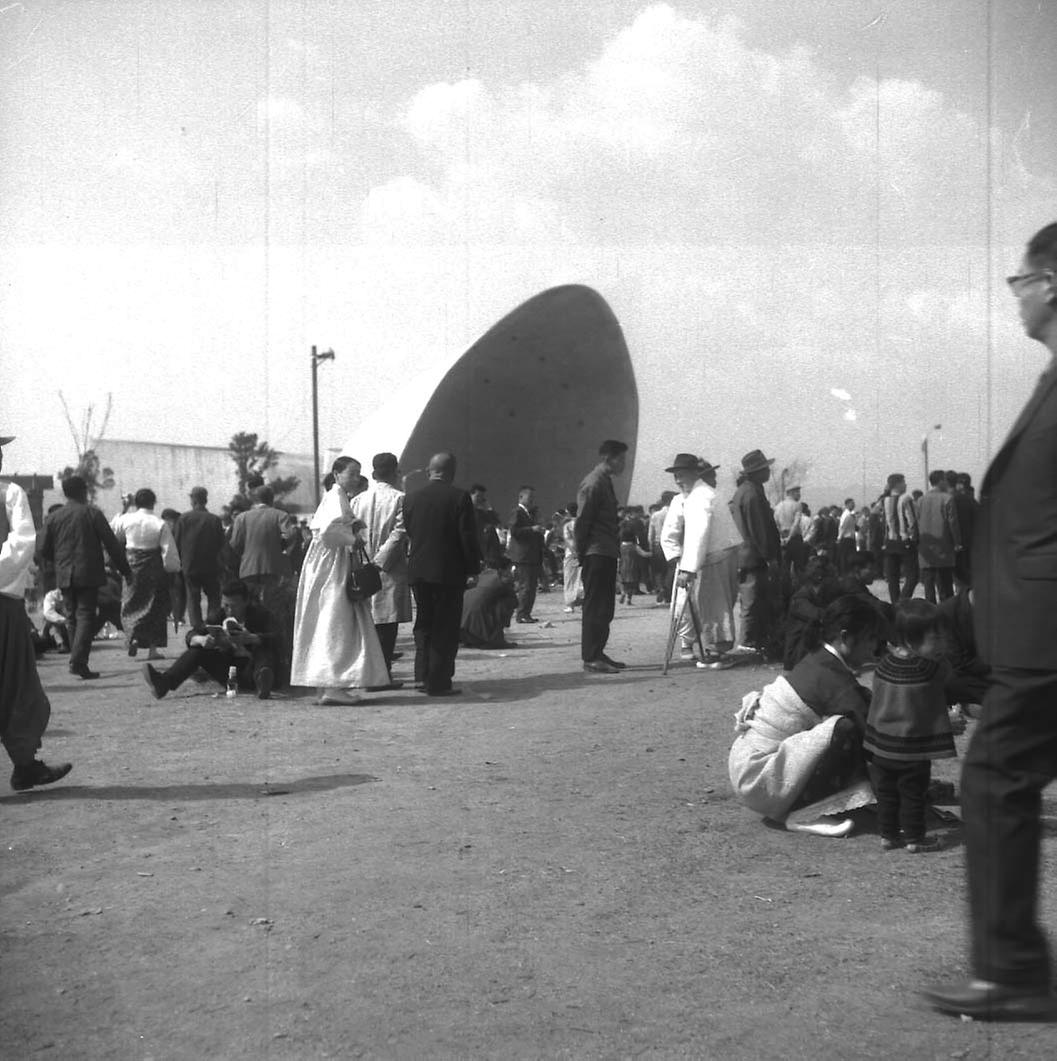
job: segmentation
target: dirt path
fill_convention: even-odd
[[[378,694],[358,708],[317,708],[309,698],[229,701],[191,683],[159,704],[116,643],[97,643],[92,662],[105,676],[92,684],[69,679],[61,657],[41,665],[54,708],[44,756],[76,764],[71,777],[48,791],[0,794],[2,929],[0,1032],[6,1056],[94,1058],[537,1058],[654,1057],[728,1059],[1049,1058],[1057,1055],[1057,1033],[1044,1026],[991,1026],[936,1017],[915,1000],[915,986],[964,971],[963,857],[956,825],[941,829],[948,846],[937,855],[882,854],[875,830],[834,842],[770,829],[731,799],[725,766],[736,702],[776,673],[761,666],[711,674],[678,665],[664,678],[658,667],[667,614],[644,603],[618,611],[610,651],[633,666],[620,676],[585,676],[578,665],[579,624],[552,594],[540,598],[538,612],[552,627],[513,627],[517,650],[459,654],[460,700],[434,702],[408,690]],[[1045,848],[1047,916],[1057,924],[1052,829]],[[957,763],[943,762],[936,776],[955,780]]]

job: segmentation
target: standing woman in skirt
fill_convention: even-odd
[[[157,650],[167,645],[167,621],[171,608],[170,575],[180,570],[180,560],[171,529],[166,522],[153,513],[157,498],[151,489],[145,488],[136,492],[131,509],[114,520],[113,525],[117,539],[125,548],[131,574],[126,579],[122,595],[121,614],[122,626],[128,640],[128,655],[135,657],[140,646],[148,649],[148,660],[163,658]]]
[[[304,559],[297,591],[294,625],[291,684],[317,688],[319,704],[356,704],[360,698],[354,689],[389,685],[390,676],[373,621],[370,601],[350,602],[345,593],[346,578],[355,560],[353,553],[365,524],[352,516],[349,494],[357,489],[361,465],[354,458],[341,456],[332,465],[332,481],[309,525],[313,536]]]

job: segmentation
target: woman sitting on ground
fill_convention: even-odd
[[[748,693],[736,715],[736,735],[728,760],[729,776],[736,794],[747,807],[791,830],[826,836],[846,836],[854,825],[843,813],[875,802],[866,774],[862,745],[870,693],[856,679],[856,670],[875,658],[887,631],[880,612],[858,596],[842,596],[829,605],[808,631],[809,652],[794,668],[758,692]]]

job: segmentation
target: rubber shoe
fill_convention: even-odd
[[[42,761],[35,759],[32,763],[15,767],[12,773],[10,781],[11,787],[17,791],[24,791],[34,787],[51,784],[66,776],[72,769],[72,763],[63,763],[55,767],[50,767]]]
[[[928,836],[911,841],[907,841],[905,844],[906,851],[913,854],[934,852],[940,850],[941,845],[939,840],[935,837]]]

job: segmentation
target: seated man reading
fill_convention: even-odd
[[[209,616],[208,624],[201,624],[191,629],[186,636],[187,649],[167,671],[160,671],[149,663],[144,665],[142,673],[155,698],[160,699],[177,688],[200,667],[221,684],[226,684],[230,667],[235,667],[239,689],[256,691],[258,699],[269,699],[274,683],[274,666],[272,656],[274,637],[271,616],[262,606],[251,601],[248,587],[240,580],[229,582],[222,590],[221,611]]]

